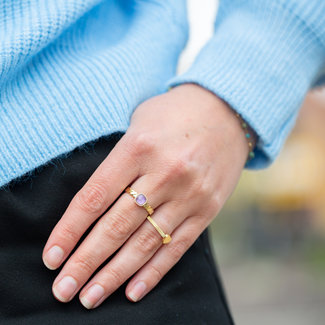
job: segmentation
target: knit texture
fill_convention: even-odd
[[[186,42],[186,10],[182,1],[165,0],[161,1],[119,0],[68,0],[0,0],[0,144],[0,186],[17,177],[87,142],[117,131],[126,131],[132,113],[139,103],[152,96],[165,91],[164,82],[175,74],[178,56]]]
[[[174,77],[179,55],[186,43],[188,35],[185,0],[45,0],[0,0],[0,186],[88,142],[117,131],[126,132],[133,110],[143,101],[152,96],[165,92],[169,86],[189,82],[200,84],[224,99],[247,120],[260,137],[254,158],[248,167],[255,168],[265,167],[274,160],[294,123],[301,101],[309,88],[324,81],[325,33],[325,4],[321,1],[312,0],[244,1],[222,1],[216,20],[216,33],[199,55],[191,68],[181,76]]]
[[[255,151],[255,158],[249,161],[246,167],[254,169],[266,167],[272,163],[279,153],[290,131],[294,125],[299,111],[307,91],[311,88],[325,83],[325,2],[321,0],[280,0],[272,1],[250,0],[221,0],[217,18],[215,22],[215,33],[213,37],[199,54],[191,68],[185,73],[170,80],[167,86],[174,86],[187,82],[194,82],[208,89],[223,99],[248,122],[258,135],[258,141]]]

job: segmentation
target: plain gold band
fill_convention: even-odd
[[[172,239],[172,238],[169,234],[165,234],[163,231],[158,225],[150,216],[149,214],[147,217],[147,218],[149,221],[155,228],[162,237],[163,239],[163,244],[165,244],[169,243]]]
[[[149,215],[147,217],[148,221],[153,225],[160,235],[161,235],[163,244],[165,244],[169,243],[172,239],[172,238],[169,234],[165,234],[164,232],[158,225],[151,217],[150,214],[151,216],[154,212],[154,209],[148,204],[146,196],[144,194],[140,194],[138,193],[130,187],[125,188],[125,192],[131,195],[134,199],[137,205],[139,205],[136,200],[139,195],[145,196],[146,201],[144,204],[140,204],[145,208]]]

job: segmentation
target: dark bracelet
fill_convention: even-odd
[[[248,157],[247,158],[246,163],[253,159],[255,157],[254,148],[253,137],[253,133],[250,129],[248,125],[239,113],[235,113],[238,119],[240,120],[241,126],[245,132],[245,136],[248,141],[249,151]]]

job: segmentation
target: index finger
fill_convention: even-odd
[[[74,196],[63,215],[52,231],[43,250],[43,262],[51,270],[58,268],[70,253],[84,233],[96,219],[102,215],[106,210],[118,197],[124,189],[138,177],[139,169],[135,159],[135,146],[130,146],[124,135],[118,142],[108,155],[98,167],[85,184]]]

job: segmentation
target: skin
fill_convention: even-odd
[[[71,301],[78,292],[81,303],[88,309],[96,308],[129,278],[125,296],[132,301],[140,300],[157,285],[162,278],[179,260],[217,215],[234,189],[239,179],[248,155],[248,145],[239,121],[230,107],[214,94],[195,84],[184,84],[174,88],[167,93],[152,98],[144,102],[135,109],[128,130],[84,185],[73,198],[62,217],[53,230],[43,250],[43,261],[48,268],[55,269],[65,264],[53,283],[52,291],[57,300],[64,302]],[[143,207],[137,206],[130,195],[123,190],[129,185],[138,192],[146,195],[149,203],[155,210],[152,217],[164,231],[172,236],[172,242],[163,245],[161,236],[146,218],[147,212]],[[95,221],[94,227],[72,255],[68,258],[80,238]],[[107,258],[119,250],[89,282],[88,280]]]

